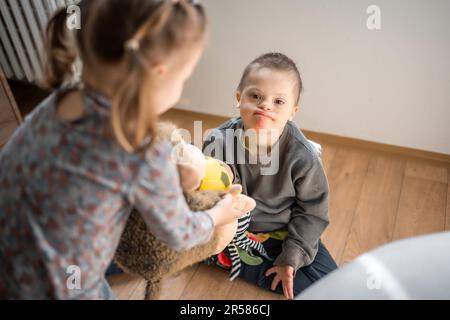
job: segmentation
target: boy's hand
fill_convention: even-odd
[[[292,300],[294,297],[293,291],[294,269],[292,266],[287,265],[285,266],[275,266],[266,271],[266,276],[270,276],[271,274],[276,273],[272,283],[271,288],[275,292],[276,288],[280,281],[282,281],[284,296],[288,299]]]

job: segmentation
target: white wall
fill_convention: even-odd
[[[238,114],[235,108],[234,91],[245,65],[260,54],[270,51],[279,51],[288,55],[296,61],[300,68],[305,87],[300,113],[295,120],[301,128],[327,133],[443,153],[450,154],[450,0],[344,0],[203,0],[210,22],[209,44],[195,73],[187,86],[180,108],[231,117]],[[366,28],[367,8],[371,3],[381,7],[381,31],[371,31]]]

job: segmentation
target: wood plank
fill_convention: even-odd
[[[322,144],[322,153],[321,157],[323,166],[326,173],[328,176],[331,165],[333,159],[336,152],[337,148],[331,145],[327,144]]]
[[[183,292],[180,298],[182,300],[199,300],[203,299],[214,300],[220,300],[225,298],[228,294],[232,286],[232,282],[229,281],[228,272],[218,267],[205,265],[206,264],[200,264],[193,277]]]
[[[123,277],[125,276],[121,274],[119,275],[114,275],[106,277],[106,279],[110,286],[115,296],[119,299],[119,296],[121,296],[121,294],[125,286],[125,284],[127,280],[128,279]]]
[[[276,294],[258,287],[256,285],[243,280],[239,278],[233,281],[232,286],[225,298],[227,300],[280,300],[282,297],[282,295]]]
[[[17,105],[13,96],[6,78],[0,66],[0,148],[7,143],[10,137],[23,120],[18,109]]]
[[[447,181],[445,183],[427,178],[421,178],[431,171],[426,166],[420,167],[413,163],[409,166],[416,169],[405,170],[405,179],[404,179],[395,229],[393,239],[396,240],[409,237],[442,231],[445,229],[445,221],[448,186]]]
[[[8,121],[1,121],[0,124],[0,148],[7,143],[10,138],[18,127],[18,125],[15,119],[13,118],[12,118]]]
[[[192,123],[194,120],[201,121],[199,120],[207,122],[206,127],[215,127],[224,122],[230,119],[230,117],[226,117],[208,114],[206,113],[202,113],[179,109],[170,109],[160,118],[169,120],[172,119],[180,123],[187,121],[188,123]]]
[[[117,299],[122,300],[129,300],[131,296],[134,292],[137,286],[142,282],[142,278],[138,276],[129,274],[121,274],[117,275],[108,276],[107,280],[110,285],[113,292]]]
[[[199,264],[194,265],[194,266],[187,268],[181,272],[177,275],[173,277],[168,278],[163,281],[161,289],[161,293],[160,300],[179,300],[183,293],[186,288],[192,280],[199,266]]]
[[[339,147],[336,152],[332,163],[328,177],[330,189],[329,216],[330,220],[330,225],[323,234],[322,239],[327,248],[336,261],[339,266],[350,230],[355,212],[359,199],[368,168],[370,156],[363,152],[353,149]]]
[[[446,167],[440,166],[431,165],[427,163],[418,162],[413,160],[407,162],[406,170],[405,175],[407,176],[425,179],[441,182],[445,184],[447,183],[448,175],[448,171]]]
[[[174,123],[179,127],[185,129],[189,131],[191,136],[191,140],[186,142],[192,143],[201,148],[203,141],[206,136],[208,130],[217,127],[228,119],[223,117],[186,111],[184,110],[171,109],[163,115],[162,114],[161,119],[165,121],[170,121]],[[194,122],[201,122],[199,129],[194,128]]]
[[[194,121],[201,121],[203,130],[214,128],[218,126],[229,119],[229,118],[199,113],[182,110],[176,109],[171,109],[159,118],[163,119],[161,120],[171,121],[183,128],[187,129],[191,131],[194,125]]]
[[[2,96],[0,100],[2,105],[1,109],[3,110],[3,104],[7,104],[8,105],[8,109],[11,110],[14,115],[16,121],[19,126],[23,121],[23,119],[16,102],[9,85],[5,75],[4,74],[2,69],[0,66],[0,78],[1,86],[2,88],[0,89]]]
[[[146,281],[142,278],[134,290],[131,294],[128,299],[131,300],[144,300],[145,296]]]
[[[342,264],[352,260],[357,256],[374,248],[389,242],[392,240],[405,169],[406,165],[406,161],[384,156],[375,156],[371,158],[367,174],[358,204],[349,237],[343,255]]]
[[[143,300],[145,297],[146,282],[143,278],[129,275],[120,275],[118,276],[113,276],[108,279],[114,292],[118,298],[132,300]],[[176,300],[180,299],[181,295],[185,288],[192,278],[198,266],[199,265],[194,265],[194,266],[187,268],[174,277],[171,277],[164,280],[161,287],[161,291],[160,300]]]
[[[320,143],[324,143],[352,148],[357,148],[361,150],[365,150],[367,152],[373,152],[381,154],[387,154],[399,156],[405,158],[416,158],[426,162],[431,162],[448,167],[450,164],[450,154],[441,153],[423,150],[382,143],[341,136],[332,134],[316,132],[308,130],[302,130],[307,137]]]

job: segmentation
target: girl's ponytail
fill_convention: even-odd
[[[135,32],[133,36],[124,43],[125,55],[128,62],[128,69],[126,74],[116,88],[112,101],[112,110],[111,117],[113,130],[118,143],[128,152],[138,152],[147,148],[154,141],[146,139],[155,135],[154,129],[157,116],[154,113],[149,105],[149,92],[145,89],[147,63],[143,63],[144,58],[140,48],[143,38],[150,38],[158,36],[167,23],[173,11],[174,5],[170,2],[162,2],[154,11],[153,15]]]
[[[136,152],[146,148],[151,141],[145,141],[145,137],[154,136],[154,125],[156,118],[148,104],[148,97],[145,96],[146,90],[143,90],[145,78],[145,70],[136,66],[130,66],[128,72],[124,77],[121,83],[117,88],[112,100],[112,109],[111,118],[113,131],[118,142],[128,153]]]
[[[77,56],[77,52],[73,37],[66,25],[67,14],[65,8],[62,8],[53,15],[48,24],[46,30],[45,51],[44,72],[44,76],[41,82],[42,86],[49,89],[53,89],[58,87],[71,77],[73,73],[72,68],[74,62]]]

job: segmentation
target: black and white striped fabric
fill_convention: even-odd
[[[242,249],[249,252],[256,251],[262,256],[267,259],[272,260],[268,255],[261,242],[250,239],[245,232],[246,232],[249,226],[250,222],[250,212],[245,215],[238,220],[238,225],[236,234],[231,243],[227,247],[230,256],[231,262],[230,276],[230,281],[233,281],[237,276],[238,278],[241,268],[241,260],[239,255],[238,248]]]

